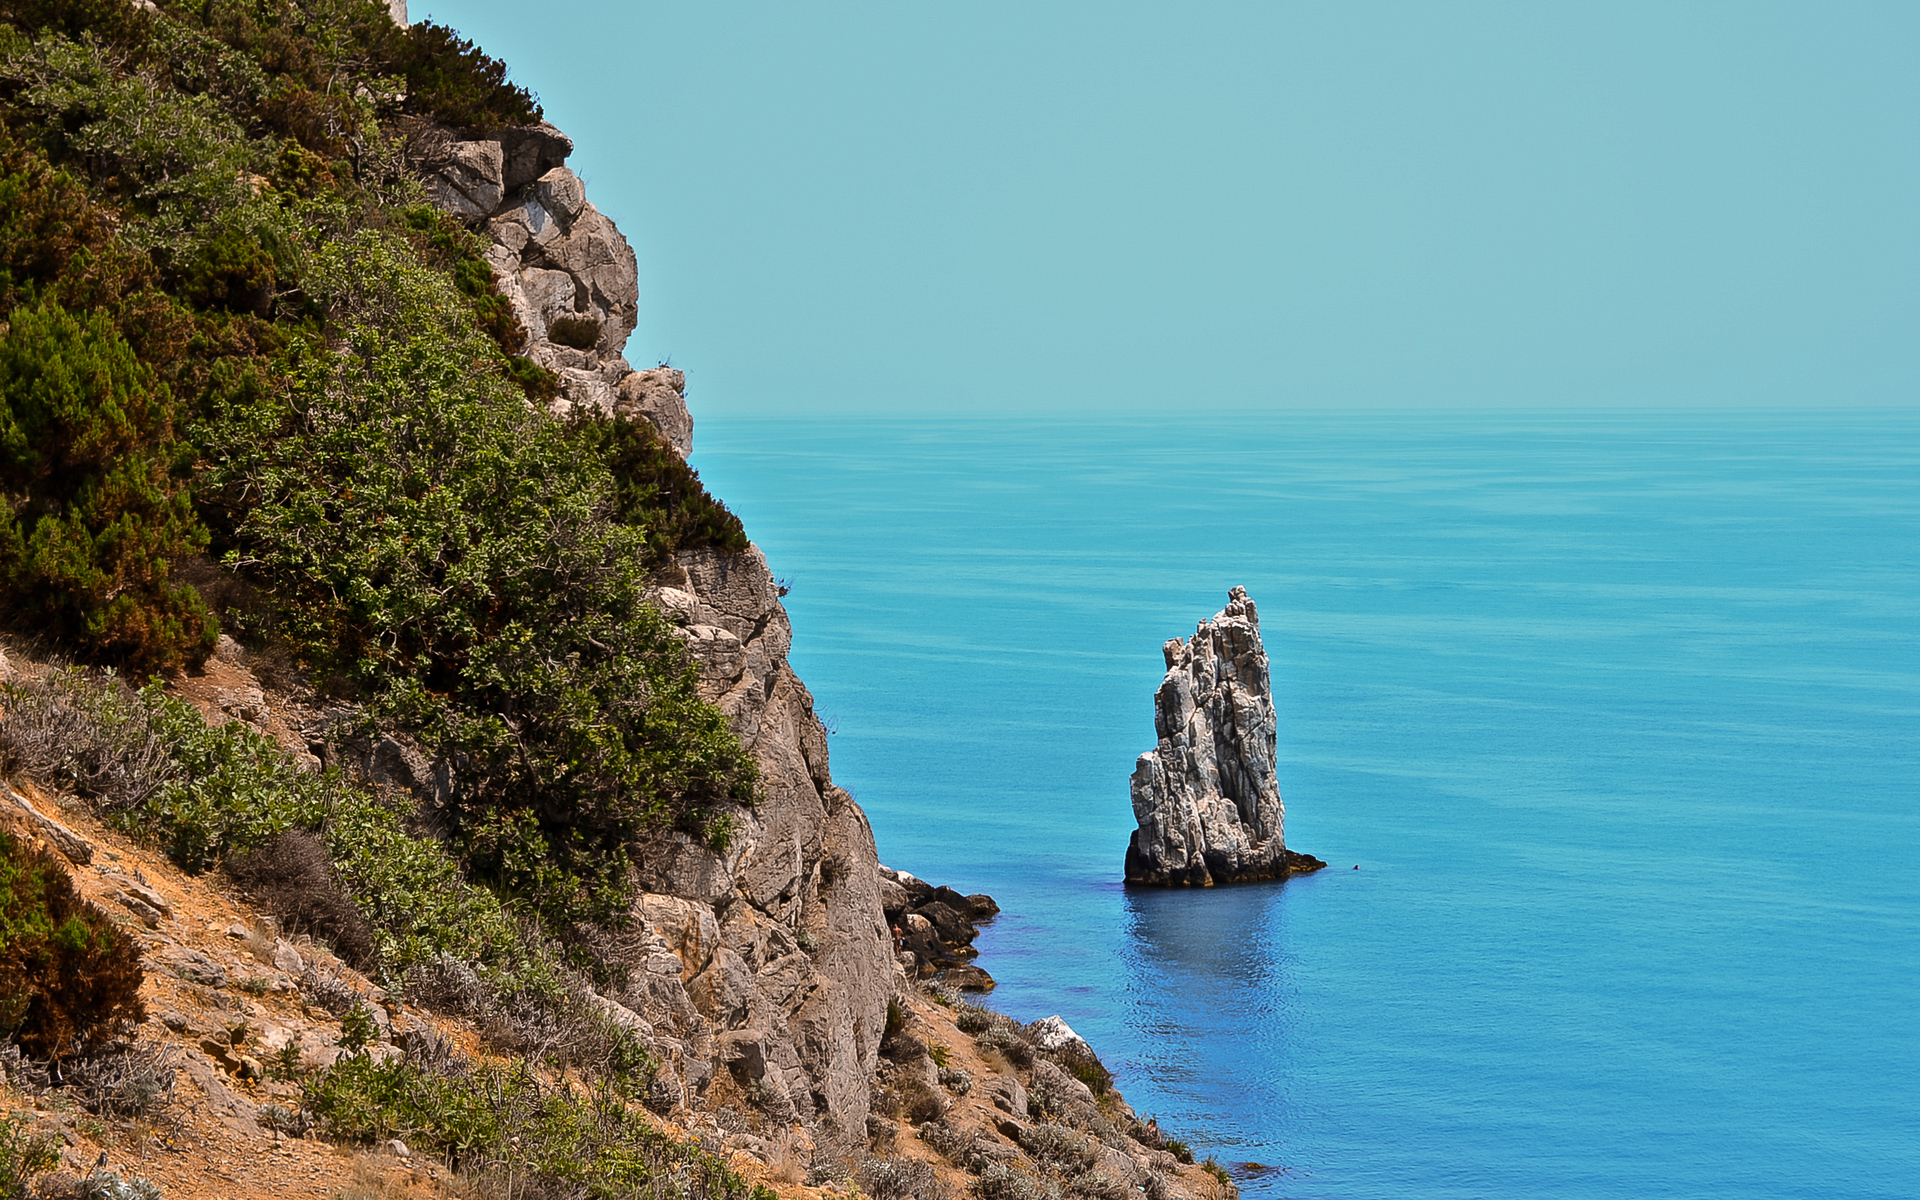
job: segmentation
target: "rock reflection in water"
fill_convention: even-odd
[[[1288,1045],[1295,988],[1290,979],[1291,960],[1282,937],[1287,884],[1275,882],[1202,889],[1128,889],[1124,895],[1127,1021],[1131,1029],[1128,1098],[1140,1112],[1158,1114],[1174,1136],[1188,1135],[1198,1155],[1216,1154],[1222,1161],[1287,1162],[1282,1135],[1290,1102]],[[1259,1178],[1242,1181],[1248,1196],[1264,1194],[1278,1179]]]

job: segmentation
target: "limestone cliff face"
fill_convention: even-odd
[[[1277,782],[1277,727],[1268,660],[1261,638],[1256,606],[1241,586],[1232,588],[1226,609],[1198,625],[1192,640],[1171,639],[1162,647],[1168,670],[1155,696],[1156,749],[1140,755],[1131,782],[1131,801],[1138,824],[1127,851],[1124,870],[1127,883],[1166,886],[1210,886],[1216,883],[1284,878],[1290,871],[1317,869],[1325,863],[1286,850],[1283,833],[1284,809]]]
[[[678,834],[662,834],[640,849],[640,888],[627,986],[610,995],[645,1026],[667,1066],[662,1079],[678,1105],[697,1110],[740,1096],[810,1132],[817,1142],[862,1142],[889,1000],[904,981],[882,911],[879,867],[871,827],[853,798],[830,780],[825,729],[814,715],[811,695],[787,663],[792,629],[764,555],[755,546],[741,555],[688,552],[665,572],[651,598],[675,623],[699,669],[703,692],[726,713],[761,769],[762,797],[752,809],[734,812],[741,830],[722,854]],[[439,125],[414,129],[409,146],[436,202],[494,240],[488,260],[531,339],[529,356],[561,377],[562,407],[585,406],[648,420],[684,456],[691,448],[693,424],[684,401],[685,376],[667,367],[637,373],[620,354],[638,313],[634,253],[614,225],[587,200],[580,180],[563,164],[573,145],[559,130],[544,125],[468,136]]]
[[[528,357],[559,376],[563,410],[578,406],[648,418],[683,456],[691,450],[692,422],[681,397],[685,378],[666,367],[637,373],[621,354],[637,320],[637,262],[632,248],[609,219],[586,200],[583,182],[563,164],[574,148],[571,139],[549,124],[492,131],[472,138],[444,125],[425,123],[408,131],[408,154],[424,176],[429,197],[493,241],[487,256],[498,284],[529,336]]]
[[[653,956],[638,997],[646,1011],[676,1014],[662,1046],[681,1061],[690,1105],[705,1088],[702,1079],[724,1067],[740,1085],[772,1097],[767,1111],[811,1124],[818,1117],[834,1137],[862,1136],[889,1000],[902,982],[882,910],[879,865],[870,825],[855,801],[830,779],[825,730],[813,712],[811,695],[786,661],[791,629],[767,564],[757,547],[735,557],[697,551],[681,561],[676,579],[655,591],[656,603],[677,622],[698,664],[704,693],[726,713],[761,769],[762,799],[752,810],[738,813],[743,830],[724,856],[675,834],[642,848],[642,928],[679,966]]]

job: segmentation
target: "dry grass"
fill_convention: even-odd
[[[163,788],[174,770],[169,752],[146,701],[118,676],[90,677],[55,667],[33,679],[13,684],[4,711],[0,711],[0,771],[59,784],[109,810],[128,810],[145,803]]]
[[[767,1161],[767,1178],[769,1182],[792,1187],[804,1184],[808,1176],[808,1163],[796,1147],[794,1138],[790,1132],[783,1132],[773,1141]]]
[[[151,1117],[171,1100],[180,1057],[178,1048],[170,1042],[143,1040],[109,1048],[99,1054],[63,1063],[63,1072],[71,1091],[89,1111],[116,1121]]]
[[[375,1152],[356,1155],[352,1163],[352,1183],[338,1194],[338,1200],[424,1200],[428,1197],[441,1197],[448,1194],[430,1179],[423,1179],[415,1174],[408,1161],[387,1153]]]
[[[899,1157],[871,1157],[860,1166],[856,1179],[862,1191],[873,1200],[950,1200],[950,1191],[939,1179],[932,1164],[924,1160]]]
[[[305,933],[330,945],[343,960],[364,970],[372,963],[374,949],[373,930],[341,885],[326,848],[317,836],[305,830],[286,830],[226,862],[227,872],[290,933]],[[271,962],[271,942],[266,947],[265,961]]]

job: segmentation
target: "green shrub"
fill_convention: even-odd
[[[279,839],[304,830],[317,831],[351,907],[371,925],[371,961],[391,979],[440,953],[451,953],[518,982],[544,987],[550,974],[531,953],[496,897],[467,881],[438,841],[407,832],[408,810],[348,782],[338,771],[303,772],[272,740],[237,722],[210,728],[192,706],[152,685],[136,692],[116,677],[53,671],[35,681],[12,686],[0,716],[0,766],[73,790],[99,804],[109,822],[195,872],[237,861],[243,878],[258,886],[256,875],[293,874],[275,857],[256,865],[252,856]]]
[[[191,277],[197,256],[201,275],[249,259],[244,275],[272,283],[275,255],[284,260],[293,249],[284,212],[255,182],[277,157],[277,145],[252,139],[216,96],[184,92],[130,66],[121,52],[97,42],[49,35],[30,42],[0,36],[0,76],[17,84],[16,112],[31,114],[43,145],[55,161],[84,172],[93,181],[96,194],[120,206],[124,222],[120,235],[139,249],[155,251],[162,266]],[[258,255],[266,255],[271,269],[261,272]]]
[[[406,77],[410,104],[453,126],[478,129],[536,124],[543,113],[536,99],[525,89],[507,81],[507,65],[491,57],[450,28],[426,20],[410,26],[395,62]]]
[[[270,739],[237,722],[210,727],[189,703],[164,695],[155,684],[139,693],[139,714],[130,718],[125,730],[132,736],[143,720],[168,751],[164,784],[142,804],[111,809],[107,819],[125,832],[159,848],[181,867],[196,873],[212,869],[226,859],[247,854],[268,839],[296,827],[315,827],[347,788],[338,772],[310,773],[300,771]]]
[[[364,1050],[377,1038],[379,1030],[365,1002],[355,1002],[341,1017],[340,1023],[341,1029],[338,1045],[343,1050],[351,1054]]]
[[[193,513],[186,485],[171,472],[181,449],[173,439],[173,397],[102,315],[72,315],[53,303],[14,309],[0,341],[0,488],[16,500],[0,518],[0,581],[16,622],[46,623],[91,657],[123,662],[137,670],[156,671],[201,661],[210,650],[217,630],[196,591],[167,580],[173,562],[206,546],[206,532]]]
[[[744,553],[750,543],[739,519],[705,489],[697,474],[647,421],[583,415],[574,419],[570,430],[577,445],[603,462],[613,482],[615,513],[620,521],[644,532],[651,563],[662,563],[680,551],[708,545],[726,554]]]
[[[275,301],[281,265],[250,231],[226,227],[198,246],[180,263],[181,287],[186,298],[197,305],[265,315],[271,310]]]
[[[83,186],[68,174],[55,169],[39,151],[19,144],[12,136],[0,130],[0,311],[8,311],[20,304],[44,296],[72,309],[112,303],[153,280],[149,262],[118,245],[110,213],[89,198]]]
[[[137,993],[143,977],[137,943],[76,892],[66,867],[56,856],[0,830],[0,1037],[10,1037],[32,1056],[50,1058],[92,1051],[120,1033],[123,1022],[144,1020],[144,1007]]]
[[[521,387],[530,401],[544,408],[550,405],[559,395],[559,376],[538,365],[530,357],[515,355],[507,359],[507,372],[510,379]]]
[[[404,1060],[377,1062],[366,1056],[352,1056],[308,1078],[303,1084],[304,1103],[334,1139],[365,1144],[398,1136],[413,1148],[442,1153],[466,1153],[502,1140],[497,1114],[471,1080],[425,1070]]]
[[[667,825],[698,833],[721,807],[754,799],[755,768],[720,712],[698,698],[694,670],[662,617],[644,601],[646,547],[641,531],[612,519],[612,481],[603,463],[582,452],[567,428],[534,408],[499,374],[473,366],[500,361],[447,280],[423,269],[404,242],[369,232],[316,249],[307,288],[334,313],[334,339],[301,342],[291,365],[291,394],[228,409],[205,430],[216,485],[239,513],[227,561],[282,599],[286,634],[310,664],[364,695],[377,723],[408,731],[453,765],[461,786],[443,814],[470,867],[543,911],[555,928],[622,919],[628,847],[642,829]]]
[[[626,1197],[656,1183],[678,1195],[725,1200],[767,1200],[719,1159],[662,1133],[610,1088],[581,1094],[565,1086],[544,1086],[524,1061],[508,1065],[454,1061],[446,1070],[433,1070],[403,1058],[378,1064],[363,1056],[344,1059],[305,1081],[305,1101],[330,1137],[366,1145],[398,1136],[412,1148],[433,1153],[474,1175],[537,1181],[557,1191],[592,1197]]]
[[[0,0],[0,19],[28,33],[53,33],[75,38],[87,33],[105,42],[122,45],[140,45],[149,36],[152,22],[148,13],[132,5],[113,0]]]
[[[34,1176],[52,1170],[59,1162],[59,1141],[55,1137],[34,1134],[31,1130],[30,1118],[24,1114],[0,1114],[0,1200],[24,1200],[29,1194],[29,1183]]]
[[[1089,1045],[1083,1041],[1075,1039],[1068,1041],[1053,1053],[1052,1057],[1074,1077],[1087,1085],[1096,1097],[1105,1096],[1112,1087],[1112,1076]]]
[[[528,336],[504,294],[500,291],[491,266],[484,255],[491,243],[468,229],[456,216],[424,204],[407,208],[399,214],[425,265],[445,271],[460,294],[468,300],[478,327],[496,342],[506,356],[520,356],[527,348]]]
[[[72,417],[129,427],[111,476],[79,502],[43,491],[84,481],[16,454],[15,475],[40,470],[36,487],[0,479],[24,501],[0,540],[0,582],[16,600],[8,610],[66,633],[89,658],[145,672],[196,661],[216,631],[203,599],[172,570],[216,537],[220,551],[266,601],[231,616],[237,633],[276,636],[332,684],[367,700],[375,724],[408,731],[460,771],[460,802],[443,818],[466,867],[535,904],[558,930],[621,915],[629,845],[642,829],[673,825],[724,851],[736,827],[728,808],[754,799],[754,769],[723,717],[699,700],[685,652],[643,600],[648,567],[689,546],[746,547],[740,525],[648,427],[574,433],[524,403],[556,394],[554,376],[518,355],[525,341],[473,235],[418,203],[378,118],[409,107],[461,125],[504,126],[538,119],[538,106],[470,43],[431,22],[398,31],[377,5],[339,0],[223,0],[129,23],[95,3],[56,11],[14,4],[21,30],[0,28],[0,79],[11,126],[42,149],[0,140],[1,205],[0,300],[23,312],[73,311],[59,328],[71,357],[112,359],[123,396],[87,396]],[[237,811],[248,763],[224,760],[161,798],[158,826],[171,854],[198,869],[289,827],[274,809]],[[176,409],[202,414],[194,439],[208,468],[191,499],[175,468],[194,457],[171,439]],[[31,319],[14,320],[7,339],[46,338]],[[15,354],[24,369],[50,360],[43,346]],[[47,153],[80,179],[51,170]]]
[[[410,805],[389,803],[334,771],[303,772],[272,740],[238,723],[210,728],[189,705],[149,689],[142,697],[172,754],[172,778],[147,804],[115,815],[122,828],[161,846],[175,861],[191,870],[205,870],[229,858],[247,856],[269,841],[297,830],[318,830],[336,876],[371,931],[370,963],[393,978],[414,964],[444,951],[491,968],[508,969],[523,956],[515,930],[495,896],[464,881],[460,869],[436,840],[411,834],[405,826]],[[355,944],[339,947],[352,962]]]

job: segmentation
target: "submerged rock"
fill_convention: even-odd
[[[1210,886],[1219,883],[1277,879],[1326,866],[1323,861],[1286,849],[1283,834],[1284,809],[1277,782],[1277,726],[1267,655],[1262,644],[1256,606],[1243,587],[1232,588],[1226,609],[1198,625],[1192,640],[1171,639],[1163,647],[1168,671],[1155,696],[1156,749],[1139,756],[1130,787],[1137,824],[1125,858],[1126,883],[1156,886]]]

